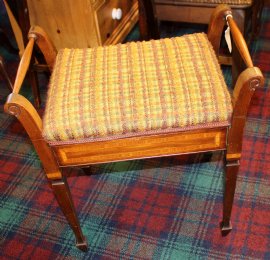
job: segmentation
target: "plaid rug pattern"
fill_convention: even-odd
[[[80,170],[74,169],[65,170],[83,231],[89,242],[89,251],[85,253],[78,250],[75,246],[74,237],[54,198],[45,178],[40,162],[28,138],[19,122],[15,119],[3,113],[3,107],[8,91],[1,77],[0,88],[1,111],[0,116],[0,238],[0,259],[7,259],[270,259],[270,94],[269,90],[270,82],[270,8],[266,7],[263,13],[261,31],[258,39],[252,44],[251,49],[255,63],[262,69],[266,79],[265,88],[256,92],[248,117],[244,138],[243,151],[232,216],[233,230],[227,237],[222,237],[219,230],[219,224],[222,214],[223,178],[223,153],[142,160],[92,166],[87,174]],[[16,55],[11,55],[0,49],[8,62],[8,70],[13,77],[16,67]],[[167,36],[175,31],[182,33],[177,25],[163,24],[161,28]],[[42,85],[43,96],[47,88]],[[132,37],[137,37],[134,31]]]

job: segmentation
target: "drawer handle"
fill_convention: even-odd
[[[119,8],[113,8],[112,13],[112,19],[115,20],[120,20],[122,17],[122,10]]]

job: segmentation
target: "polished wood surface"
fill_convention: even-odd
[[[222,235],[225,236],[232,230],[231,217],[232,208],[233,204],[235,191],[236,187],[237,177],[239,169],[240,164],[239,160],[229,161],[228,159],[225,163],[226,176],[225,179],[224,187],[223,206],[223,216],[222,220],[220,224]]]
[[[254,93],[257,88],[263,87],[264,83],[264,79],[260,69],[256,67],[251,67],[253,68],[248,68],[243,71],[239,76],[236,83],[232,96],[233,108],[232,125],[229,132],[228,138],[227,159],[240,159],[240,157],[242,146],[242,138],[238,138],[243,136],[244,128],[246,120],[246,117],[248,110],[250,102]]]
[[[37,26],[30,27],[29,36],[27,37],[35,39],[36,43],[43,54],[46,62],[51,72],[53,69],[57,53],[57,51],[54,45],[51,40],[48,36],[47,34],[41,27]]]
[[[138,6],[137,1],[135,1],[130,10],[122,19],[121,23],[118,24],[120,25],[115,26],[113,30],[110,34],[110,37],[107,37],[106,42],[105,40],[104,45],[107,45],[120,43],[124,41],[128,34],[138,21]],[[99,30],[103,32],[105,31],[101,27]],[[108,34],[107,32],[106,37]]]
[[[42,134],[42,121],[38,113],[31,103],[24,97],[21,94],[11,93],[8,97],[7,101],[4,107],[5,112],[16,117],[21,123],[25,129],[31,140],[39,157],[42,162],[47,178],[52,179],[57,179],[62,178],[61,170],[59,168],[57,160],[54,155],[51,149],[48,145],[43,139]]]
[[[87,142],[82,144],[54,145],[47,143],[42,136],[42,121],[36,110],[26,98],[19,94],[20,87],[26,72],[26,68],[30,58],[34,40],[39,45],[52,70],[56,53],[55,49],[44,32],[37,27],[32,28],[29,37],[29,43],[22,57],[21,65],[18,71],[15,90],[9,96],[5,105],[5,112],[17,117],[27,132],[44,166],[45,173],[50,183],[60,207],[72,228],[77,241],[77,247],[86,251],[87,244],[79,223],[67,183],[64,179],[61,171],[62,167],[73,166],[83,166],[98,163],[174,155],[210,151],[225,150],[225,168],[226,172],[223,209],[223,218],[221,224],[222,235],[228,234],[232,228],[231,221],[231,214],[242,149],[242,141],[247,112],[255,89],[263,86],[264,80],[259,68],[254,67],[240,31],[236,27],[234,21],[229,19],[229,23],[232,29],[233,39],[237,47],[232,51],[239,51],[246,67],[238,76],[232,96],[233,113],[229,127],[204,129],[163,134],[158,134],[147,136],[124,138],[99,142]],[[225,17],[232,12],[228,6],[219,6],[215,11],[211,20],[208,33],[209,40],[214,46],[217,55],[218,53],[217,45],[220,41],[222,24],[226,22]]]
[[[30,27],[28,13],[28,8],[25,0],[16,0],[12,1],[4,0],[4,3],[10,22],[16,41],[17,45],[19,49],[19,56],[22,57],[25,47],[28,41],[27,35]],[[32,57],[29,65],[31,69],[27,72],[29,80],[32,90],[34,101],[34,103],[37,108],[40,106],[41,102],[40,94],[37,82],[37,77],[36,73],[33,69],[34,58]],[[16,17],[15,15],[16,12]]]
[[[224,27],[224,14],[229,12],[231,11],[227,5],[219,5],[215,10],[215,11],[211,17],[208,28],[207,36],[212,45],[217,57],[219,56],[220,44]]]
[[[67,166],[86,165],[90,164],[138,159],[166,156],[190,153],[202,152],[216,150],[222,150],[226,149],[226,140],[227,128],[215,129],[205,129],[193,131],[146,136],[128,138],[116,140],[97,142],[78,144],[74,144],[59,146],[53,146],[53,150],[59,159],[60,166]]]
[[[236,23],[233,18],[230,14],[227,15],[227,19],[231,32],[232,36],[234,40],[235,45],[237,48],[241,56],[247,67],[251,68],[252,66],[253,68],[253,62],[252,62],[246,42],[243,37]]]
[[[84,236],[83,235],[80,225],[77,225],[78,221],[78,218],[75,212],[74,204],[71,196],[69,188],[67,182],[65,178],[61,178],[63,179],[52,181],[51,187],[63,213],[66,217],[68,222],[73,230],[74,233],[80,234],[77,239],[76,242],[76,246],[83,251],[87,251],[87,242]]]
[[[18,67],[17,74],[15,80],[13,91],[13,93],[19,93],[21,87],[27,72],[29,67],[32,56],[33,49],[34,45],[34,40],[35,39],[31,38],[24,51]]]
[[[108,0],[110,1],[104,1],[104,3],[99,6],[95,11],[94,9],[95,16],[95,20],[96,30],[99,32],[100,42],[101,45],[115,44],[123,41],[126,35],[126,32],[129,32],[133,27],[137,21],[138,11],[138,6],[137,1],[133,0],[123,1]],[[122,14],[122,18],[120,20],[112,19],[112,10],[115,9],[121,9]]]
[[[77,1],[75,5],[72,0],[60,0],[56,1],[50,0],[42,0],[38,1],[32,0],[27,0],[31,25],[39,25],[46,31],[54,43],[57,50],[61,48],[77,48],[94,47],[99,45],[114,44],[121,42],[126,37],[137,21],[138,17],[138,4],[136,0],[129,0],[125,1],[115,0],[99,0],[91,1],[85,0]],[[122,11],[122,18],[119,20],[112,18],[112,12],[113,8],[120,8]]]

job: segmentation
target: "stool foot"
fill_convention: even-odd
[[[76,247],[82,251],[86,252],[88,249],[88,245],[87,241],[85,237],[83,237],[83,241],[81,242],[76,242]]]
[[[76,246],[80,249],[84,251],[88,250],[87,249],[87,243],[85,238],[82,232],[80,225],[74,206],[71,194],[70,193],[69,187],[67,182],[65,178],[61,179],[52,181],[51,186],[53,190],[55,196],[61,209],[65,216],[73,231],[76,238]]]
[[[221,232],[222,236],[226,236],[231,232],[232,228],[231,221],[230,221],[227,223],[226,223],[222,221],[220,224]]]

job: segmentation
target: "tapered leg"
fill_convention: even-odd
[[[232,229],[231,220],[230,222],[232,208],[234,197],[236,185],[237,176],[239,168],[239,160],[234,160],[232,161],[227,161],[226,164],[226,168],[225,189],[224,193],[223,210],[223,219],[221,223],[221,231],[223,236],[227,235]]]
[[[60,206],[60,207],[69,223],[76,237],[76,245],[80,250],[85,251],[87,250],[87,242],[84,236],[83,235],[75,210],[73,202],[68,185],[65,179],[61,179],[63,180],[58,180],[52,181],[52,185],[51,186],[55,195],[56,198]]]

